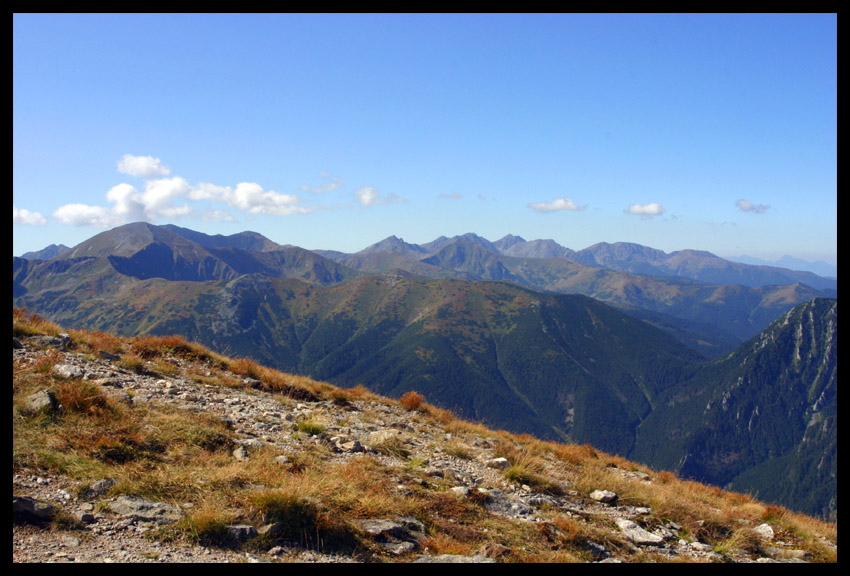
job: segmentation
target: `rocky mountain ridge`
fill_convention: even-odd
[[[201,353],[181,341],[123,341],[81,332],[17,330],[13,341],[16,441],[32,440],[30,426],[57,426],[58,437],[40,436],[48,448],[66,433],[61,422],[76,416],[94,418],[94,408],[75,408],[70,391],[82,387],[89,395],[89,405],[148,417],[160,411],[196,420],[217,419],[216,445],[203,452],[234,480],[223,483],[231,501],[240,500],[231,492],[254,494],[283,489],[315,467],[340,471],[366,470],[372,475],[359,483],[351,476],[352,502],[333,491],[318,492],[314,482],[300,485],[301,503],[315,514],[326,513],[341,521],[350,544],[339,549],[284,534],[285,518],[270,523],[245,512],[222,526],[216,545],[175,536],[174,527],[182,527],[203,505],[205,491],[157,491],[138,477],[183,461],[170,459],[171,448],[124,462],[98,454],[100,473],[77,476],[42,462],[30,443],[16,445],[13,474],[13,507],[19,520],[13,528],[13,559],[17,562],[275,562],[409,561],[439,562],[593,561],[796,562],[835,560],[837,537],[816,522],[802,530],[799,515],[671,477],[585,447],[566,448],[461,423],[417,400],[406,404],[367,394],[347,394],[325,384],[296,381],[273,388],[280,375],[244,369],[246,364]],[[263,481],[281,486],[258,486],[249,474],[255,467],[276,467]],[[154,343],[160,346],[161,353],[127,362],[130,351],[150,350]],[[661,492],[689,490],[690,501],[674,504]],[[367,514],[376,489],[390,503]],[[223,482],[211,477],[204,482],[212,491]],[[533,464],[533,472],[518,473],[523,464]]]

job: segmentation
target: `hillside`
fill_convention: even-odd
[[[331,259],[350,268],[372,274],[395,274],[401,272],[433,278],[506,281],[539,291],[586,295],[640,316],[651,313],[659,319],[659,324],[703,354],[716,357],[730,352],[729,341],[739,343],[756,335],[771,321],[798,303],[817,297],[835,297],[837,285],[835,279],[822,278],[810,273],[765,266],[751,266],[727,261],[703,251],[685,250],[669,254],[633,243],[599,244],[577,252],[565,248],[550,240],[529,241],[510,235],[493,243],[473,233],[449,238],[444,237],[416,246],[393,236],[354,254],[324,253]]]
[[[735,345],[758,334],[767,324],[799,303],[818,297],[835,297],[835,289],[819,290],[801,283],[761,286],[708,284],[677,276],[651,276],[585,265],[565,257],[539,257],[554,250],[552,241],[527,242],[517,237],[507,237],[494,244],[473,234],[439,239],[418,247],[393,236],[353,255],[325,251],[320,254],[294,246],[279,246],[258,234],[247,232],[230,236],[210,236],[179,227],[134,223],[103,232],[48,261],[13,258],[13,304],[46,314],[55,314],[56,298],[68,303],[78,296],[87,298],[102,285],[118,286],[132,278],[140,280],[159,278],[171,281],[210,282],[233,279],[246,274],[297,279],[309,284],[328,286],[366,275],[398,275],[428,279],[453,279],[508,282],[537,291],[585,295],[614,306],[640,319],[648,320],[707,357],[719,357],[731,351]],[[524,257],[505,255],[522,253],[527,248]]]
[[[705,326],[715,321],[743,335],[821,294],[802,284],[769,287],[717,286],[679,279],[668,280],[583,266],[564,258],[514,258],[493,252],[524,245],[515,237],[493,244],[472,235],[435,241],[418,266],[441,271],[441,278],[426,278],[410,272],[367,274],[299,248],[279,246],[251,233],[215,238],[181,228],[134,224],[105,232],[47,262],[13,258],[13,303],[71,328],[97,330],[128,336],[179,334],[221,353],[247,357],[268,366],[350,388],[359,385],[395,399],[412,390],[426,393],[430,401],[467,419],[543,439],[592,444],[596,448],[722,486],[758,491],[766,499],[816,515],[837,516],[834,459],[815,463],[835,435],[829,426],[812,441],[801,441],[814,412],[813,399],[793,394],[786,407],[762,413],[770,400],[740,407],[745,412],[760,410],[759,424],[783,431],[781,443],[766,433],[753,437],[732,421],[732,411],[704,413],[705,398],[722,395],[741,378],[738,356],[759,358],[722,328]],[[812,383],[809,372],[798,373],[790,358],[776,353],[749,370],[771,378],[747,376],[761,395],[790,374],[786,387],[803,390]],[[391,238],[368,249],[359,259],[405,259],[396,250],[419,252],[401,239]],[[777,465],[795,470],[793,485],[763,481]],[[574,290],[622,304],[619,308],[582,295],[559,293]],[[830,362],[818,355],[835,346],[815,349],[808,363]],[[713,348],[715,363],[706,363],[697,351]],[[548,293],[523,285],[556,287]],[[679,318],[655,310],[660,304]],[[699,462],[708,453],[718,462]]]
[[[793,502],[796,509],[837,520],[837,300],[817,299],[796,307],[770,325],[762,334],[741,346],[726,358],[710,363],[660,398],[669,408],[655,411],[641,424],[633,457],[701,481],[757,494],[770,501],[787,504]]]
[[[241,358],[227,358],[177,336],[119,338],[103,332],[68,330],[20,310],[13,310],[13,561],[17,562],[708,562],[837,562],[837,527],[743,495],[676,478],[587,446],[547,442],[470,423],[434,406],[414,392],[394,401],[358,388],[349,390],[271,370]]]
[[[548,439],[568,439],[626,455],[631,450],[636,426],[646,416],[655,396],[699,356],[664,332],[584,296],[535,293],[507,283],[431,280],[400,277],[366,277],[326,287],[251,275],[224,282],[173,282],[157,279],[110,284],[96,279],[98,290],[77,290],[77,295],[40,302],[32,308],[72,327],[104,330],[127,336],[181,334],[219,351],[249,357],[269,366],[350,387],[361,383],[375,392],[396,397],[412,389],[426,390],[433,403],[453,410],[463,417]]]

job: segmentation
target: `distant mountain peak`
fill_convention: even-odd
[[[369,246],[357,253],[362,255],[391,252],[392,253],[398,253],[409,256],[417,257],[426,253],[426,250],[420,246],[408,243],[398,236],[392,235],[376,243]]]
[[[62,244],[52,244],[38,251],[33,251],[22,254],[21,257],[28,260],[49,260],[69,250],[69,247]]]

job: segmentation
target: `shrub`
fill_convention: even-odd
[[[413,391],[408,391],[400,397],[399,401],[402,407],[411,411],[420,409],[425,399],[423,395]]]

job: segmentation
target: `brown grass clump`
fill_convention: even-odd
[[[30,313],[24,308],[13,308],[13,337],[29,336],[42,334],[51,336],[55,336],[61,333],[61,328],[57,324],[46,319],[34,313]]]
[[[118,355],[124,352],[124,347],[122,339],[111,334],[100,331],[69,330],[72,342],[89,350],[92,354],[96,355],[101,352]]]
[[[418,393],[414,391],[408,391],[399,398],[399,404],[407,410],[412,411],[420,409],[425,399],[424,395]]]

